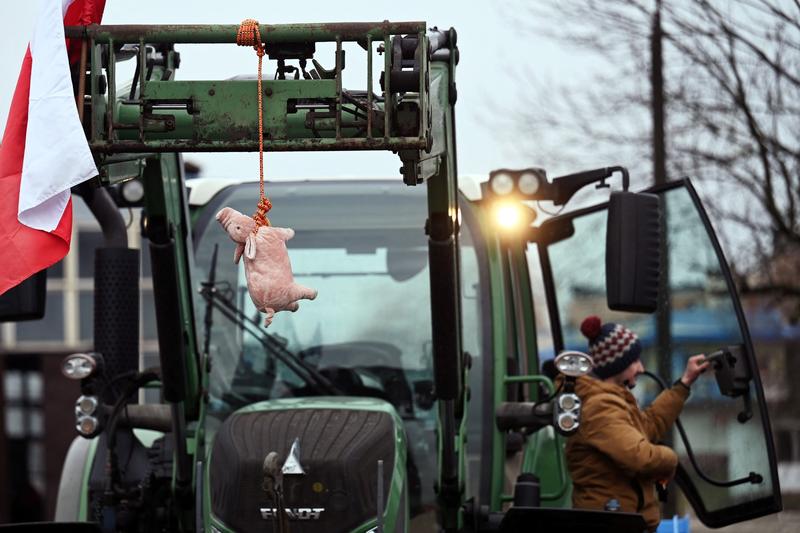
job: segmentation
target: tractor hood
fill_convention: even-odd
[[[407,491],[405,484],[406,443],[402,423],[393,406],[385,401],[371,398],[336,397],[316,397],[265,401],[248,406],[229,416],[216,432],[205,474],[206,509],[210,510],[210,523],[220,531],[255,532],[279,531],[279,519],[288,520],[292,532],[365,531],[377,524],[378,509],[384,510],[386,531],[402,530],[401,524],[405,517],[396,514]],[[378,502],[379,460],[381,461],[383,502]]]

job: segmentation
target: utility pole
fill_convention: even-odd
[[[656,8],[653,16],[651,34],[651,79],[653,126],[653,147],[654,185],[660,185],[666,183],[667,179],[666,172],[665,119],[665,102],[663,72],[663,60],[662,47],[663,35],[661,23],[661,0],[656,0]]]
[[[655,10],[653,15],[651,33],[651,78],[653,129],[653,165],[654,185],[658,186],[667,183],[665,125],[665,96],[663,72],[663,33],[661,19],[662,0],[656,0]],[[659,305],[656,317],[656,335],[658,363],[658,373],[668,384],[672,383],[671,299],[669,277],[669,244],[667,240],[666,200],[662,195],[662,205],[661,232],[663,236],[660,252],[661,258],[661,268],[659,290]],[[675,493],[677,489],[673,486],[664,505],[663,514],[666,518],[676,514],[676,502]],[[671,434],[666,434],[664,444],[671,446],[674,440]]]

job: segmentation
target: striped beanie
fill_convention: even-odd
[[[594,362],[593,373],[601,379],[606,379],[623,371],[630,365],[641,358],[641,345],[637,335],[621,324],[610,323],[602,324],[600,318],[596,316],[588,316],[581,324],[581,332],[589,339],[589,354]]]

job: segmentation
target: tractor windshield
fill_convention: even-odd
[[[213,217],[225,205],[250,215],[259,197],[258,183],[226,188],[205,207],[195,225],[196,261],[200,281],[208,279],[214,247],[218,247],[214,284],[217,294],[245,315],[237,321],[216,309],[212,311],[209,344],[211,362],[209,415],[211,426],[242,406],[269,399],[332,395],[326,384],[333,385],[336,394],[377,397],[392,403],[405,424],[415,466],[421,476],[434,476],[436,451],[432,359],[430,291],[427,244],[424,225],[427,215],[426,187],[406,187],[394,181],[270,182],[265,189],[274,206],[268,215],[274,226],[294,228],[296,237],[287,242],[295,282],[318,290],[316,300],[300,300],[298,312],[277,312],[269,328],[263,328],[263,316],[256,311],[247,291],[243,262],[236,266],[233,261],[235,245]],[[464,324],[464,349],[479,357],[481,350],[479,255],[467,221],[461,228],[462,315]],[[434,503],[433,479],[423,480],[421,493],[422,505]],[[201,302],[196,315],[201,343],[206,329],[205,302]],[[286,365],[287,357],[302,364]]]

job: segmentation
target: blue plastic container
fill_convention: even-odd
[[[689,516],[679,517],[677,515],[670,519],[663,519],[656,531],[656,533],[690,533],[690,520]]]

